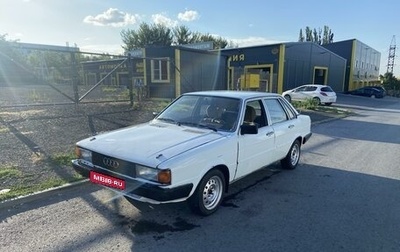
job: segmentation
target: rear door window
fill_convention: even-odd
[[[332,87],[327,86],[326,87],[322,87],[321,90],[321,91],[326,92],[335,92],[330,88]]]
[[[271,118],[271,123],[274,124],[288,120],[288,118],[284,108],[283,108],[281,103],[277,100],[279,99],[265,99],[265,102],[266,106]]]

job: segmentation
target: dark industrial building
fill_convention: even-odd
[[[228,66],[228,89],[239,89],[265,91],[281,93],[286,90],[294,88],[303,84],[314,83],[329,85],[336,91],[342,91],[344,87],[346,60],[342,57],[315,43],[309,42],[293,42],[291,43],[286,43],[238,48],[221,50],[223,53],[229,55]]]
[[[92,85],[103,79],[104,84],[113,85],[128,85],[131,83],[135,86],[142,86],[146,88],[148,97],[155,98],[174,98],[182,93],[193,91],[210,90],[222,90],[226,89],[226,80],[227,56],[224,56],[217,52],[208,51],[176,46],[168,47],[149,47],[133,51],[130,53],[132,61],[131,66],[132,74],[132,79],[129,83],[128,61],[122,63],[123,59],[85,62],[83,65],[85,83]],[[120,64],[121,64],[115,72],[108,74]]]
[[[379,77],[381,53],[356,39],[352,39],[350,40],[342,41],[324,45],[325,48],[341,56],[347,60],[345,78],[343,91],[347,91],[356,89],[363,86],[380,84],[380,80]]]

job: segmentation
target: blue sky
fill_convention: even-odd
[[[341,0],[316,0],[290,1],[248,0],[244,1],[224,0],[204,0],[198,1],[176,0],[44,0],[0,0],[0,35],[7,34],[7,39],[17,39],[21,42],[56,45],[64,45],[68,42],[70,46],[76,45],[83,51],[122,53],[120,32],[124,29],[137,29],[140,23],[162,23],[172,27],[178,25],[185,25],[192,31],[220,36],[241,46],[245,46],[298,41],[299,30],[308,26],[312,28],[322,28],[326,25],[330,27],[334,35],[334,41],[346,40],[355,38],[381,52],[381,62],[380,73],[386,72],[390,45],[392,41],[392,37],[400,35],[400,0],[365,0],[361,1]],[[397,78],[400,74],[400,60],[396,55],[394,71]]]

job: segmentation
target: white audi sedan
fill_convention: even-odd
[[[336,102],[337,96],[330,86],[315,84],[309,84],[303,85],[298,87],[294,89],[288,90],[282,93],[282,96],[290,102],[292,101],[305,101],[309,99],[314,100],[317,104],[321,104],[330,105]]]
[[[76,144],[77,159],[72,161],[73,167],[81,174],[89,178],[91,182],[104,186],[124,196],[132,203],[138,201],[155,204],[187,201],[194,212],[203,215],[209,215],[216,211],[229,187],[234,182],[259,169],[279,161],[284,169],[294,169],[299,162],[301,146],[312,136],[310,116],[298,114],[295,108],[279,94],[239,91],[204,91],[183,94],[176,99],[148,123],[128,127],[94,136],[80,141]]]

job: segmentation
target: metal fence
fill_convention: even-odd
[[[143,80],[143,68],[147,59],[137,58],[126,56],[83,52],[74,47],[44,46],[30,44],[12,43],[0,44],[0,107],[44,105],[91,103],[98,102],[129,102],[133,104],[147,98],[148,92]]]

